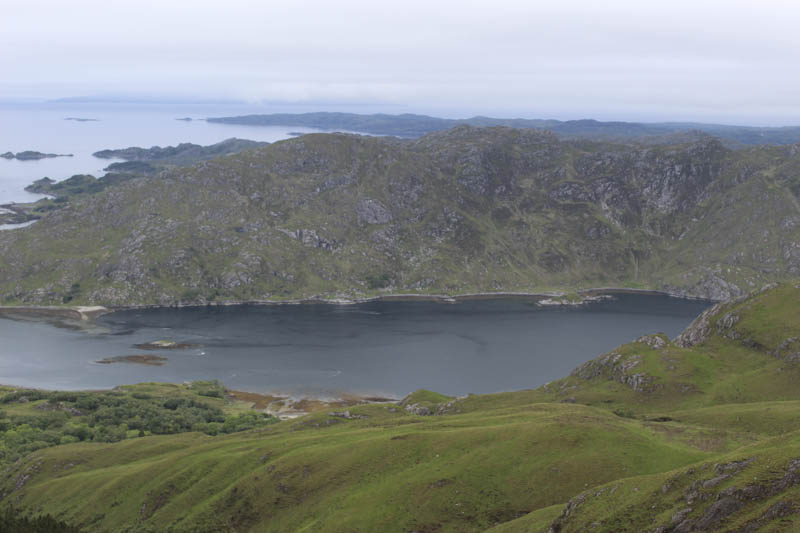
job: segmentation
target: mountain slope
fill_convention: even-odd
[[[682,294],[723,299],[800,273],[800,210],[795,196],[800,189],[800,156],[796,147],[769,147],[731,151],[712,139],[686,145],[647,148],[558,140],[555,136],[537,131],[464,126],[411,141],[338,134],[309,135],[118,185],[95,195],[78,199],[26,229],[0,233],[0,303],[97,303],[109,305],[198,303],[314,297],[347,298],[395,293],[450,293],[567,290],[610,285],[667,290]]]

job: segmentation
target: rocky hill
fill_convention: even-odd
[[[767,282],[800,275],[800,147],[794,146],[730,150],[713,138],[680,145],[647,147],[562,140],[551,134],[532,130],[462,126],[409,141],[342,134],[308,135],[110,187],[97,194],[78,197],[28,228],[0,233],[0,302],[11,304],[87,303],[111,305],[196,303],[317,297],[348,298],[386,294],[568,290],[605,286],[645,288],[718,299],[738,296]]]

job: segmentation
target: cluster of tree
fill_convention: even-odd
[[[34,517],[30,517],[23,515],[17,510],[11,507],[8,507],[0,513],[0,532],[27,533],[80,533],[80,529],[69,525],[52,517],[51,515],[43,515]]]
[[[0,410],[0,464],[13,461],[33,451],[56,445],[87,441],[100,442],[117,442],[128,438],[153,434],[170,434],[193,431],[214,435],[232,433],[266,425],[278,421],[274,417],[258,412],[227,415],[218,407],[205,402],[199,396],[222,397],[224,389],[220,384],[206,383],[195,388],[196,395],[160,397],[140,392],[113,391],[91,392],[55,392],[24,390],[7,393],[0,400],[0,404],[8,404],[38,402],[23,415]]]

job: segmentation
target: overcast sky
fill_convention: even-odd
[[[112,94],[245,99],[250,101],[309,102],[323,109],[365,104],[391,112],[426,112],[448,116],[481,114],[525,117],[660,120],[698,120],[759,124],[800,124],[800,3],[796,0],[540,1],[396,0],[260,1],[234,0],[3,0],[0,9],[0,98],[36,98]]]

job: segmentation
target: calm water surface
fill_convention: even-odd
[[[0,319],[0,383],[59,389],[101,388],[144,381],[176,382],[217,378],[233,389],[300,395],[373,394],[399,397],[422,387],[453,395],[533,388],[565,375],[578,364],[645,333],[664,332],[673,338],[710,303],[649,295],[619,295],[612,299],[579,308],[540,308],[530,302],[518,300],[486,300],[447,304],[427,302],[381,302],[350,306],[316,305],[170,309],[118,312],[99,319],[107,333],[94,334],[57,328],[46,324]],[[101,358],[150,353],[169,358],[161,367],[124,363],[107,365],[95,363]],[[144,352],[132,345],[163,339],[196,344],[200,347],[178,351]]]

